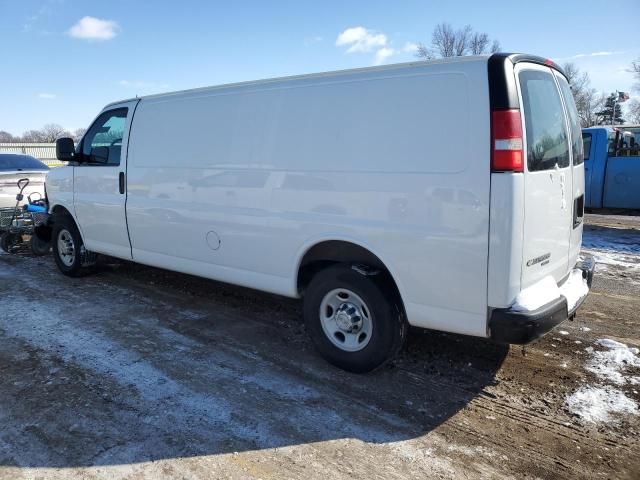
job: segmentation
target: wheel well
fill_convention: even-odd
[[[73,218],[70,212],[64,207],[60,205],[55,205],[51,211],[51,214],[55,216],[68,216],[72,218]]]
[[[298,270],[297,281],[298,292],[302,294],[315,274],[331,265],[338,263],[344,263],[354,265],[358,271],[366,275],[376,275],[391,288],[401,305],[402,302],[399,290],[389,270],[377,256],[365,248],[350,242],[342,241],[324,241],[313,246],[306,252],[302,259]],[[360,266],[365,268],[357,268]]]

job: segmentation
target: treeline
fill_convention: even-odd
[[[77,141],[84,135],[86,129],[80,128],[72,132],[70,132],[59,125],[54,123],[44,125],[41,129],[35,130],[28,130],[21,135],[15,136],[8,132],[0,130],[0,143],[54,143],[58,138],[65,137],[70,137]]]
[[[564,63],[562,67],[568,78],[574,98],[582,126],[587,127],[606,124],[640,124],[640,101],[634,98],[626,103],[627,107],[624,114],[618,93],[599,92],[590,86],[590,79],[587,72],[581,72],[574,63]],[[634,91],[640,92],[640,59],[631,64],[629,71],[633,73],[637,82],[633,87]]]
[[[591,86],[590,79],[587,72],[581,72],[574,63],[565,63],[562,67],[568,77],[582,126],[586,127],[602,124],[620,124],[625,123],[640,124],[640,101],[632,99],[626,103],[626,110],[624,114],[616,93],[599,92]],[[418,43],[415,48],[416,56],[424,60],[461,56],[494,53],[501,51],[499,40],[491,39],[487,33],[475,31],[470,25],[457,29],[446,23],[439,23],[433,30],[430,43]],[[629,71],[634,74],[636,82],[632,89],[640,94],[640,58],[630,65]]]

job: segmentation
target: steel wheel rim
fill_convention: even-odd
[[[349,289],[339,288],[326,293],[320,305],[319,315],[322,328],[326,336],[332,344],[341,350],[348,352],[356,352],[365,348],[370,341],[373,331],[373,320],[371,311],[362,298]]]
[[[75,246],[72,235],[68,230],[63,229],[59,232],[57,240],[58,252],[58,256],[64,265],[68,267],[72,266],[75,260],[76,251]]]

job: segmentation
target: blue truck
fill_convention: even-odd
[[[594,209],[640,209],[640,126],[622,126],[601,126],[586,128],[582,130],[584,149],[585,181],[585,208]]]

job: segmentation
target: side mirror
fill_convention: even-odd
[[[75,154],[75,150],[74,143],[73,139],[67,137],[63,137],[56,140],[56,156],[58,160],[65,161],[73,161]]]

